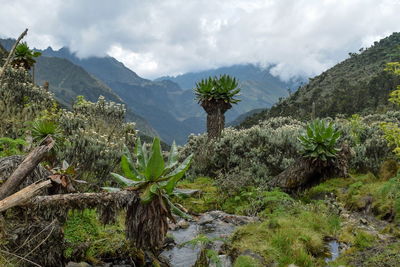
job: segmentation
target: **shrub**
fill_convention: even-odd
[[[4,157],[13,155],[22,154],[23,146],[26,145],[26,141],[25,141],[22,139],[13,139],[6,137],[1,137],[0,140],[0,157]]]
[[[396,176],[399,169],[399,165],[396,160],[390,159],[392,160],[388,160],[384,161],[380,168],[379,173],[379,178],[383,180],[388,180]]]
[[[343,119],[336,119],[335,123],[342,134],[340,141],[348,143],[353,150],[354,154],[350,162],[350,166],[353,171],[364,173],[370,171],[377,174],[381,165],[385,160],[393,158],[394,154],[392,153],[393,147],[391,147],[385,138],[381,126],[381,122],[400,122],[400,112],[388,112],[385,114],[381,114],[369,115],[364,117],[358,116],[352,116],[349,120]]]
[[[194,153],[194,165],[189,171],[192,176],[199,176],[220,177],[216,180],[220,182],[224,190],[228,190],[234,193],[238,191],[243,186],[256,184],[260,185],[264,184],[269,178],[279,173],[289,166],[298,155],[299,145],[296,139],[303,128],[304,124],[296,120],[288,118],[274,118],[269,121],[260,124],[251,128],[242,130],[236,130],[232,128],[225,129],[220,139],[207,143],[207,138],[205,135],[195,136],[190,136],[187,144],[182,150],[182,156]]]
[[[207,176],[216,178],[223,191],[231,195],[239,193],[242,187],[251,186],[263,186],[272,177],[278,174],[288,167],[300,154],[301,146],[297,138],[304,130],[304,123],[288,117],[275,117],[262,122],[248,129],[241,130],[229,128],[225,129],[220,139],[208,143],[205,135],[196,136],[191,134],[188,142],[181,150],[182,157],[194,152],[194,163],[189,171],[191,176]],[[377,174],[381,165],[385,160],[393,158],[392,147],[389,146],[380,127],[381,122],[395,122],[400,123],[400,112],[387,112],[386,114],[370,115],[363,117],[356,115],[349,119],[339,118],[333,120],[328,118],[327,121],[331,121],[341,135],[338,139],[334,138],[339,143],[348,143],[353,153],[349,165],[354,172],[366,172],[370,171]],[[335,150],[329,153],[334,154]]]
[[[57,159],[62,159],[67,161],[78,168],[78,174],[98,184],[103,184],[111,171],[116,167],[124,151],[125,145],[130,146],[134,143],[136,133],[133,123],[124,123],[125,109],[123,105],[115,103],[111,101],[106,101],[101,95],[96,103],[87,101],[82,97],[78,97],[77,101],[73,106],[73,111],[68,111],[64,110],[59,119],[59,126],[66,141],[63,144],[63,148],[58,151]]]
[[[54,105],[54,100],[52,94],[36,86],[32,83],[30,74],[22,68],[14,69],[15,68],[10,68],[5,71],[4,78],[0,85],[0,119],[1,123],[0,128],[0,136],[15,138],[21,137],[25,132],[27,121],[32,121]]]

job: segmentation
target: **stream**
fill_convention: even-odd
[[[332,240],[327,243],[327,245],[328,249],[331,255],[330,257],[325,258],[325,262],[328,263],[334,261],[339,257],[340,253],[340,243],[336,240]]]
[[[223,239],[229,236],[237,226],[256,221],[257,219],[252,217],[232,215],[219,211],[212,211],[202,215],[197,221],[189,223],[188,227],[184,229],[181,228],[168,232],[172,235],[176,245],[170,249],[165,250],[160,254],[169,260],[171,266],[178,267],[186,267],[194,265],[201,250],[201,245],[186,244],[182,246],[181,245],[195,238],[199,235],[202,234],[213,240],[212,244],[209,248],[218,252],[223,244]],[[220,259],[222,266],[233,266],[228,256],[221,255],[220,254]]]

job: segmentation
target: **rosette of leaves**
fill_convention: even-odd
[[[13,64],[14,67],[18,67],[21,66],[27,70],[30,70],[31,68],[36,62],[35,58],[39,57],[41,54],[40,52],[31,50],[27,44],[28,43],[24,42],[19,44],[16,48],[12,64]]]
[[[241,100],[233,98],[240,92],[240,88],[238,88],[238,82],[235,78],[228,75],[222,75],[219,77],[211,77],[204,79],[197,83],[196,82],[195,93],[197,100],[201,103],[205,101],[216,100],[222,100],[226,103],[236,104]]]
[[[134,163],[130,153],[126,152],[121,159],[121,168],[124,174],[111,173],[114,178],[125,188],[131,190],[138,190],[140,195],[140,201],[136,202],[129,208],[128,206],[126,224],[128,238],[134,241],[136,246],[142,248],[154,248],[161,247],[168,229],[167,217],[174,222],[175,220],[172,213],[189,220],[190,216],[186,214],[172,203],[170,199],[171,196],[185,197],[185,194],[175,188],[179,180],[182,178],[189,167],[192,159],[192,155],[188,156],[180,165],[178,159],[178,150],[175,143],[172,144],[168,159],[165,163],[164,161],[159,138],[155,138],[149,152],[145,143],[142,145],[138,137],[134,153],[137,162]],[[103,188],[109,191],[114,191],[119,190],[114,188]]]
[[[61,130],[59,126],[53,121],[47,120],[37,120],[33,122],[32,121],[31,129],[32,137],[35,142],[39,142],[45,138],[46,138],[46,136],[50,135],[55,139],[57,140],[61,138]]]
[[[219,77],[211,77],[204,79],[197,83],[194,89],[195,94],[198,101],[206,112],[207,114],[207,131],[209,139],[220,137],[225,123],[225,112],[231,108],[233,104],[237,104],[240,100],[235,98],[241,90],[238,87],[238,82],[235,78],[228,75],[222,75]]]
[[[181,164],[178,164],[178,151],[175,142],[172,145],[169,154],[168,161],[164,162],[161,150],[160,139],[155,137],[149,152],[145,142],[142,146],[140,138],[137,139],[136,146],[134,152],[136,159],[135,165],[130,154],[127,150],[121,159],[121,168],[124,174],[110,173],[122,186],[132,189],[136,189],[141,191],[140,196],[141,202],[145,204],[150,202],[157,196],[161,196],[164,200],[166,205],[170,207],[172,212],[181,217],[188,217],[168,199],[171,196],[185,197],[184,193],[175,188],[178,181],[182,178],[189,167],[193,156],[189,155]],[[105,188],[111,191],[115,191],[119,189]]]
[[[306,132],[298,138],[302,147],[302,151],[303,156],[307,158],[311,158],[315,160],[319,160],[326,161],[329,159],[335,158],[340,149],[337,148],[338,139],[339,139],[341,135],[339,131],[335,129],[333,122],[326,122],[322,120],[316,119],[310,123],[307,127]]]

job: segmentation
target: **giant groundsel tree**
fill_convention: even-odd
[[[25,41],[22,43],[18,44],[15,50],[14,59],[13,57],[12,65],[15,67],[19,67],[21,66],[27,70],[30,70],[32,66],[33,67],[36,62],[35,58],[39,57],[41,54],[40,52],[31,50]]]
[[[225,124],[225,112],[231,108],[233,104],[237,104],[240,100],[235,98],[241,90],[238,87],[238,82],[235,78],[228,75],[222,75],[219,77],[211,77],[202,80],[196,84],[195,91],[196,98],[206,112],[207,114],[207,131],[209,139],[216,138],[220,136]]]

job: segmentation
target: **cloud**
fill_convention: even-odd
[[[28,42],[37,48],[68,46],[82,57],[112,55],[142,76],[150,78],[243,63],[258,63],[264,65],[275,65],[271,72],[285,80],[295,76],[314,76],[347,57],[349,52],[356,52],[359,48],[369,46],[375,41],[395,31],[400,31],[400,0],[250,0],[196,0],[192,1],[176,0],[150,0],[146,1],[112,0],[71,0],[67,1],[45,0],[37,0],[33,6],[29,0],[0,0],[1,9],[0,14],[0,37],[15,37],[26,27],[30,28]]]

